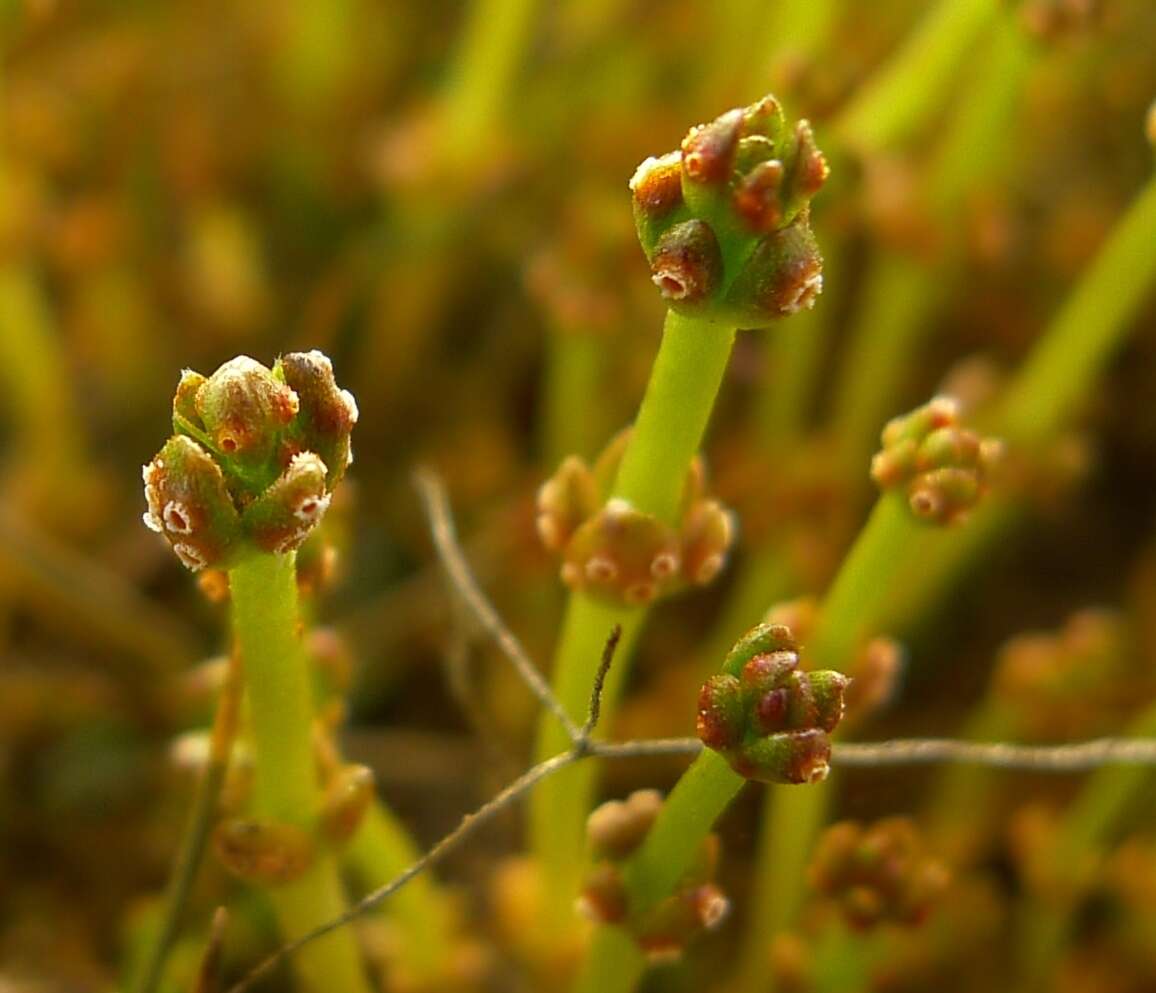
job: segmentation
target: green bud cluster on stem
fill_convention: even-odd
[[[805,119],[789,126],[776,99],[769,95],[753,105],[725,113],[712,122],[690,129],[679,150],[641,163],[630,182],[637,234],[651,267],[652,279],[670,308],[684,315],[741,328],[761,328],[812,305],[822,288],[822,260],[809,225],[809,202],[828,177],[828,166]]]
[[[805,672],[799,668],[798,646],[788,627],[763,623],[744,635],[729,653],[721,672],[708,679],[700,691],[696,732],[705,746],[721,753],[736,772],[745,778],[775,784],[800,784],[820,782],[828,775],[831,746],[829,737],[844,716],[844,695],[850,680],[846,675],[828,670]]]
[[[351,462],[350,434],[358,416],[353,395],[337,387],[329,359],[318,351],[282,355],[271,370],[244,355],[223,364],[210,378],[188,370],[182,375],[173,402],[173,435],[143,472],[148,508],[143,517],[146,526],[162,535],[189,570],[228,569],[253,552],[279,554],[297,550],[323,517],[334,489]]]

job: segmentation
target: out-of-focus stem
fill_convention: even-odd
[[[998,13],[998,0],[940,0],[903,43],[899,51],[890,57],[883,70],[875,74],[839,116],[835,127],[844,143],[862,153],[880,151],[905,139],[927,122],[944,102],[944,97],[958,79],[958,71],[972,45],[983,29]]]
[[[545,356],[543,448],[545,463],[553,467],[568,455],[575,454],[589,459],[610,432],[603,405],[594,401],[604,381],[606,346],[605,339],[597,334],[566,330],[555,327],[548,330]]]
[[[691,460],[699,449],[728,361],[735,330],[669,313],[649,384],[610,496],[674,524]],[[546,895],[545,926],[565,929],[572,925],[573,906],[584,863],[584,819],[590,805],[595,773],[585,766],[565,770],[534,791],[530,811],[531,847],[545,876],[542,889]],[[604,644],[615,624],[623,626],[616,664],[612,667],[602,699],[602,726],[611,723],[631,649],[647,613],[646,609],[607,605],[577,592],[571,596],[555,661],[552,688],[576,724],[583,723]],[[539,762],[565,749],[570,743],[552,715],[546,714],[540,722],[536,753]]]
[[[435,978],[443,973],[450,950],[449,945],[451,922],[446,901],[428,874],[416,878],[393,897],[387,908],[388,915],[395,923],[402,939],[399,955],[413,974],[423,978]],[[383,804],[377,803],[368,811],[362,824],[344,852],[343,861],[364,887],[372,888],[394,878],[418,860],[421,853],[403,827]]]
[[[67,363],[41,287],[32,272],[25,266],[13,263],[0,266],[0,382],[3,386],[3,406],[9,408],[17,426],[16,447],[20,459],[38,467],[46,479],[66,478],[69,472],[74,471],[82,449],[79,433],[81,420],[73,409]]]
[[[255,761],[255,799],[258,812],[275,820],[313,830],[318,816],[320,793],[313,751],[313,699],[306,659],[299,632],[295,555],[258,555],[251,556],[229,572],[236,643],[245,680]],[[292,939],[336,916],[346,908],[335,857],[321,849],[301,877],[268,891],[284,937]],[[299,978],[312,993],[333,989],[348,993],[369,993],[354,937],[348,930],[338,930],[311,944],[295,960]]]
[[[445,103],[441,150],[446,162],[462,164],[487,142],[490,129],[503,110],[528,40],[538,0],[473,0],[456,59],[450,66],[445,85]]]

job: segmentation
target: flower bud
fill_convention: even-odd
[[[258,818],[232,818],[220,823],[213,834],[214,847],[219,860],[230,872],[245,881],[259,885],[274,886],[290,882],[302,875],[314,859],[314,845],[311,836],[304,830],[293,825]]]
[[[249,552],[282,554],[297,549],[324,515],[333,489],[349,461],[349,434],[357,414],[351,395],[336,388],[328,360],[320,352],[286,354],[271,371],[244,355],[224,364],[208,378],[187,369],[182,375],[173,400],[174,436],[144,471],[147,504],[145,523],[168,540],[183,563],[191,569],[228,570]]]
[[[949,877],[945,865],[924,853],[916,828],[909,819],[896,817],[881,820],[867,828],[855,822],[843,822],[828,829],[819,842],[810,869],[811,884],[822,894],[836,900],[848,924],[859,930],[865,930],[885,922],[911,927],[922,923],[947,885]]]
[[[850,680],[840,673],[826,670],[811,672],[800,671],[797,648],[789,630],[781,625],[760,625],[743,637],[730,652],[721,673],[708,679],[700,693],[696,731],[705,746],[722,753],[735,771],[746,778],[772,783],[809,783],[823,780],[829,771],[830,737],[844,715],[844,695]]]
[[[728,111],[712,122],[691,128],[677,153],[644,161],[631,180],[637,232],[657,286],[669,305],[680,313],[743,327],[763,327],[812,303],[821,290],[821,260],[809,227],[808,204],[827,179],[828,167],[806,120],[789,129],[777,101],[769,96],[750,107]]]
[[[610,801],[601,805],[588,818],[587,826],[591,849],[597,861],[586,878],[578,906],[583,915],[597,922],[619,925],[634,937],[639,947],[651,962],[676,960],[687,944],[704,931],[718,927],[729,909],[729,902],[714,882],[718,859],[718,838],[711,834],[704,840],[671,896],[642,911],[632,910],[621,867],[639,848],[660,813],[663,799],[656,790],[643,790],[634,792],[626,801]]]
[[[962,520],[986,492],[992,472],[1002,454],[1002,444],[993,439],[984,439],[959,425],[959,410],[956,402],[948,397],[938,397],[914,411],[889,422],[882,433],[882,450],[872,459],[871,476],[882,489],[905,490],[910,511],[919,519],[934,524],[952,524]]]
[[[539,491],[537,527],[544,546],[562,555],[561,579],[571,588],[618,604],[645,605],[689,586],[711,583],[723,568],[734,534],[732,515],[717,502],[704,496],[702,463],[696,458],[688,471],[679,523],[674,528],[616,498],[603,504],[629,436],[625,431],[613,440],[591,469],[577,456],[568,457]]]

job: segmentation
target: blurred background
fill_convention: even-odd
[[[354,663],[349,750],[378,771],[380,790],[425,844],[524,766],[536,714],[530,698],[486,647],[467,645],[468,672],[447,680],[445,660],[463,653],[409,477],[419,463],[443,474],[471,561],[509,622],[545,666],[563,603],[557,568],[534,538],[534,491],[567,453],[590,458],[634,415],[657,344],[664,312],[633,234],[627,181],[641,159],[675,148],[688,126],[775,91],[790,117],[808,116],[834,171],[813,212],[828,266],[816,310],[769,333],[741,335],[706,448],[718,495],[737,510],[743,530],[729,569],[715,588],[657,609],[641,647],[618,735],[691,734],[697,686],[731,640],[775,601],[823,590],[870,505],[867,463],[882,423],[945,387],[981,410],[1046,328],[1154,168],[1144,123],[1156,90],[1156,6],[1144,0],[1054,0],[856,3],[851,0],[478,0],[275,2],[3,0],[0,16],[0,990],[112,990],[162,891],[193,781],[171,758],[173,736],[206,723],[212,697],[188,675],[227,646],[225,614],[144,526],[139,469],[168,437],[172,391],[183,367],[207,373],[238,353],[269,363],[281,351],[322,348],[360,404],[355,465],[331,530],[338,570],[313,613],[341,635]],[[1156,301],[1150,293],[1073,421],[1035,450],[1016,527],[889,630],[908,646],[905,685],[862,735],[960,734],[1003,707],[1002,737],[1054,741],[1120,732],[1156,701],[1156,407]],[[983,783],[984,811],[962,841],[946,830],[938,840],[962,894],[940,924],[956,941],[890,972],[889,989],[1003,989],[1018,938],[1008,923],[1057,885],[1034,860],[1081,783],[999,775]],[[1049,990],[1156,990],[1156,844],[1152,791],[1139,794],[1073,895],[1079,918],[1049,971]],[[448,865],[468,932],[485,951],[480,987],[534,989],[523,950],[487,917],[494,864],[519,848],[521,819],[513,814]],[[861,818],[951,810],[932,772],[884,771],[849,778],[838,814]],[[740,910],[756,832],[758,797],[745,797],[723,824],[724,876]],[[678,762],[608,768],[606,794],[673,782]],[[211,907],[237,893],[215,868],[198,885],[189,957],[196,958]],[[654,988],[704,988],[693,962]],[[713,937],[698,962],[724,957],[734,935]]]

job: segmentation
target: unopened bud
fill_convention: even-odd
[[[872,459],[871,476],[882,489],[904,490],[912,513],[921,520],[936,524],[955,524],[975,507],[988,488],[991,475],[1002,454],[1002,444],[993,439],[983,439],[960,425],[958,404],[948,397],[938,397],[909,414],[898,417],[889,422],[882,433],[882,450]]]
[[[256,500],[244,512],[243,519],[248,535],[258,548],[269,553],[282,554],[296,550],[320,522],[330,502],[330,496],[326,489],[327,468],[321,459],[313,452],[304,452],[294,456],[285,472]]]
[[[738,641],[724,664],[723,672],[707,680],[700,694],[696,729],[703,744],[721,753],[741,776],[763,782],[800,784],[818,782],[827,776],[830,753],[829,733],[835,730],[844,714],[844,695],[849,682],[846,676],[829,670],[806,672],[800,670],[797,648],[789,630],[779,625],[760,625]]]
[[[332,843],[342,844],[354,836],[375,796],[375,776],[370,768],[363,765],[351,764],[341,768],[333,775],[324,792],[321,811],[321,828],[326,838]]]
[[[562,463],[554,475],[540,487],[537,497],[537,529],[544,546],[551,551],[562,551],[580,525],[596,513],[601,501],[594,476],[583,460],[575,456],[568,456]]]
[[[586,829],[593,856],[597,859],[623,860],[635,851],[642,842],[661,810],[664,799],[658,790],[648,789],[633,792],[625,801],[614,800],[603,803],[588,815]]]

